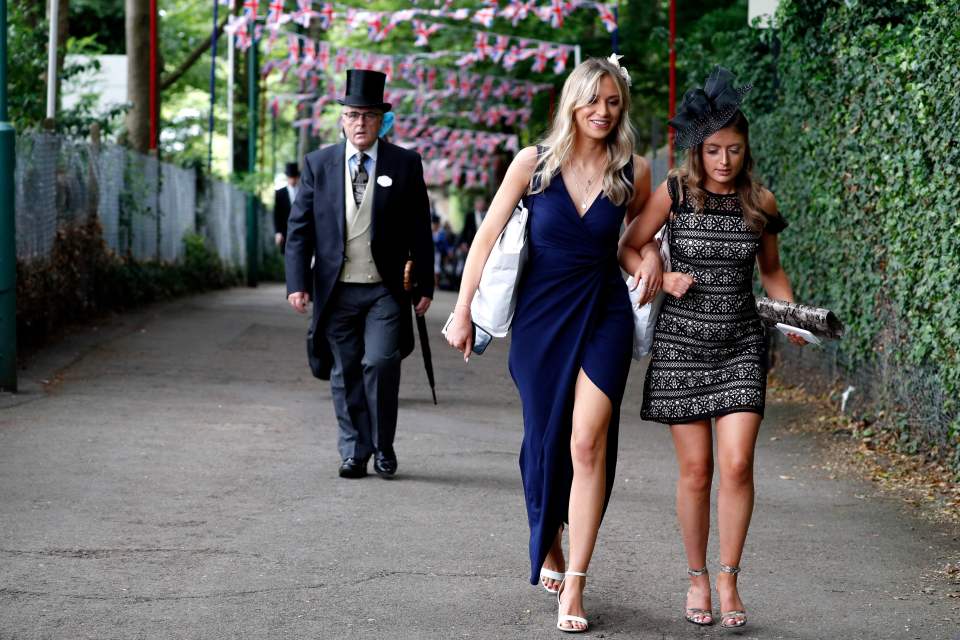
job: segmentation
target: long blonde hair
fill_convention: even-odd
[[[635,145],[635,133],[629,118],[630,100],[629,88],[618,67],[609,61],[601,58],[589,58],[576,67],[565,81],[551,127],[541,144],[545,149],[538,159],[537,165],[530,182],[529,194],[542,193],[549,185],[552,178],[571,157],[576,134],[574,111],[590,104],[597,99],[601,79],[605,76],[610,77],[616,85],[621,103],[621,113],[615,128],[607,137],[607,163],[603,176],[602,189],[607,198],[616,205],[625,205],[633,198],[634,185],[622,171],[632,158]]]
[[[764,229],[768,219],[761,209],[762,187],[752,176],[754,162],[749,145],[749,124],[742,112],[737,111],[725,128],[731,127],[744,137],[744,160],[740,171],[735,178],[734,186],[740,200],[745,226],[758,233]],[[696,211],[703,212],[706,196],[706,192],[703,187],[706,175],[702,157],[704,143],[701,143],[689,149],[683,166],[670,172],[670,176],[676,176],[682,180],[678,185],[681,190],[685,182],[690,203]]]

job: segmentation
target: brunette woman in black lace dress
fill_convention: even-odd
[[[712,624],[711,592],[705,557],[709,531],[710,495],[713,472],[713,421],[716,427],[719,472],[718,521],[720,560],[717,587],[720,598],[721,626],[737,628],[746,624],[746,613],[737,589],[737,574],[754,502],[753,470],[754,448],[764,410],[766,383],[766,341],[753,294],[754,262],[759,265],[762,285],[770,297],[793,302],[791,285],[779,261],[778,234],[788,226],[777,210],[774,195],[753,180],[747,121],[738,106],[750,87],[734,88],[731,73],[717,66],[704,87],[688,92],[672,125],[677,129],[677,146],[689,149],[685,165],[660,186],[621,239],[621,260],[627,270],[640,259],[637,249],[650,240],[661,226],[668,223],[671,272],[664,274],[663,289],[668,294],[657,321],[651,360],[646,376],[641,417],[670,425],[679,463],[677,507],[691,582],[684,617],[698,626]],[[789,340],[801,345],[804,339],[790,335]]]

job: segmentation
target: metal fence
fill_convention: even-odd
[[[101,223],[106,243],[116,253],[142,260],[176,262],[183,257],[185,234],[198,233],[207,238],[209,246],[229,265],[240,267],[246,263],[246,193],[233,185],[216,179],[203,179],[192,169],[181,168],[112,144],[99,145],[47,133],[28,133],[17,138],[15,180],[17,258],[25,260],[43,258],[51,253],[58,229],[96,215]],[[273,232],[264,208],[259,206],[260,236],[264,250],[270,250]]]

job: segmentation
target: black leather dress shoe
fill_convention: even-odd
[[[367,474],[367,460],[359,458],[350,457],[343,460],[339,468],[339,477],[353,479],[365,477]]]
[[[373,466],[376,473],[382,477],[387,478],[394,476],[396,474],[398,466],[396,455],[390,455],[378,452],[375,457]]]

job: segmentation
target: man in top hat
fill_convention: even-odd
[[[287,222],[291,208],[291,204],[296,198],[300,173],[297,163],[286,163],[285,174],[287,178],[287,185],[275,191],[274,223],[275,229],[275,242],[283,255],[287,230]]]
[[[330,380],[339,431],[340,477],[355,478],[366,476],[369,457],[374,456],[374,470],[383,477],[391,477],[398,468],[393,445],[397,419],[401,359],[413,351],[412,302],[418,315],[426,313],[433,294],[432,241],[428,198],[420,155],[377,138],[384,115],[392,106],[383,101],[385,75],[376,71],[348,70],[341,120],[345,141],[305,155],[300,186],[288,221],[285,258],[288,301],[298,312],[305,313],[307,304],[313,301],[313,313],[307,339],[308,357],[315,377]],[[413,301],[404,289],[404,270],[409,259],[413,261],[412,278],[422,296]]]

